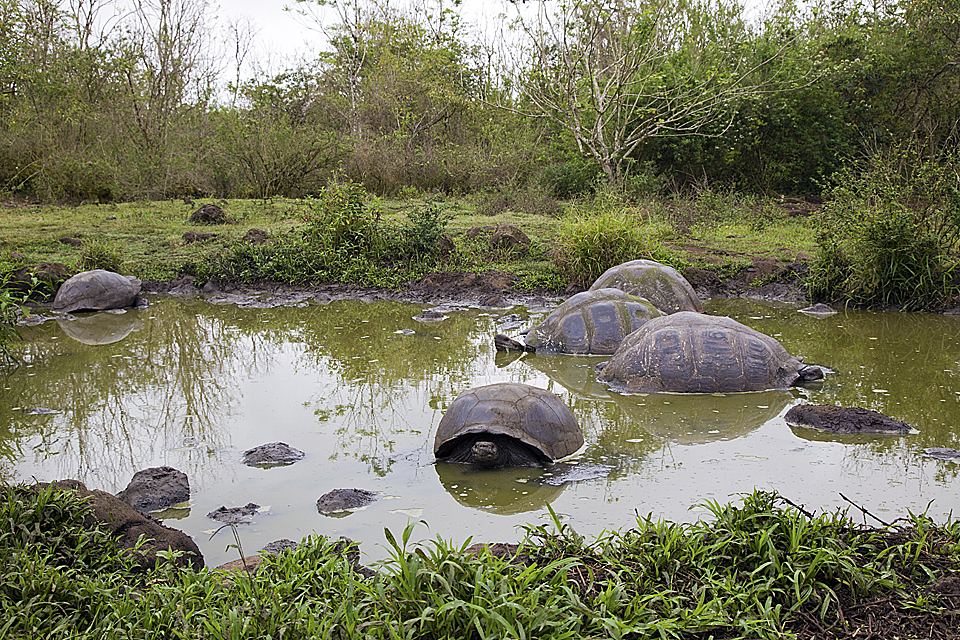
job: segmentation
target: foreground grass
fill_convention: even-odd
[[[366,263],[341,277],[362,284],[396,286],[431,272],[499,270],[517,274],[525,287],[564,288],[578,266],[574,244],[586,246],[587,253],[605,251],[603,235],[622,244],[621,226],[630,229],[637,242],[617,248],[630,257],[654,257],[678,266],[700,266],[726,274],[748,265],[751,257],[771,257],[786,263],[794,261],[798,253],[814,253],[814,230],[806,219],[783,216],[771,202],[747,201],[740,203],[732,196],[719,201],[713,196],[701,201],[628,203],[606,200],[565,203],[554,215],[508,210],[485,216],[475,200],[434,197],[427,200],[371,200],[366,205],[375,208],[377,224],[398,225],[410,210],[425,206],[438,206],[446,217],[446,230],[456,244],[456,252],[427,260],[406,261],[378,271]],[[237,250],[245,233],[252,228],[264,229],[269,236],[282,239],[301,228],[312,212],[308,201],[273,199],[218,201],[229,217],[226,224],[211,226],[190,224],[189,216],[201,203],[187,205],[180,201],[136,202],[102,205],[61,206],[9,204],[0,209],[0,261],[12,266],[60,261],[75,271],[81,271],[92,250],[110,253],[122,260],[122,270],[143,279],[170,280],[184,274],[212,277],[224,276],[224,257]],[[474,226],[493,226],[505,222],[516,224],[531,238],[530,252],[522,256],[489,251],[481,241],[469,241],[463,233]],[[189,243],[183,236],[187,231],[215,233],[214,237]],[[600,264],[616,264],[621,256],[602,254]],[[60,242],[61,238],[77,238],[82,244],[74,246]],[[295,281],[300,274],[280,274],[281,281]]]
[[[294,550],[266,558],[255,575],[157,568],[145,575],[136,574],[129,559],[99,532],[82,530],[84,506],[73,494],[8,486],[0,489],[0,638],[703,638],[872,637],[861,633],[873,615],[883,617],[885,637],[952,637],[959,596],[929,588],[960,571],[960,526],[956,521],[937,526],[921,515],[882,530],[858,526],[843,514],[807,515],[772,493],[746,495],[741,505],[709,504],[712,520],[686,525],[639,518],[636,527],[588,543],[565,526],[531,528],[517,555],[498,559],[486,550],[474,555],[445,540],[411,547],[409,527],[398,540],[386,530],[393,553],[373,578],[362,578],[330,541],[311,537]]]

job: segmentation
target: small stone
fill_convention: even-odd
[[[827,317],[835,314],[838,312],[825,304],[821,303],[820,303],[798,310],[802,313],[815,317]]]
[[[244,506],[240,507],[233,507],[229,508],[222,506],[208,513],[207,517],[225,524],[248,524],[253,522],[252,516],[257,514],[261,506],[251,502]]]
[[[415,320],[424,323],[433,323],[442,321],[445,317],[443,313],[431,310],[428,310],[412,318]]]
[[[346,512],[366,506],[377,501],[377,493],[371,491],[360,489],[335,489],[325,494],[318,499],[317,506],[319,512],[326,515]]]
[[[242,463],[249,466],[268,467],[294,464],[305,456],[305,452],[290,446],[282,442],[276,442],[265,444],[248,450],[243,453]]]

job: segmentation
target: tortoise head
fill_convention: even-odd
[[[500,461],[500,449],[496,443],[489,440],[485,440],[481,439],[476,441],[471,448],[471,461],[475,464],[484,467],[489,467],[496,466]]]
[[[825,377],[823,371],[819,366],[813,365],[802,365],[798,371],[798,383],[810,382],[811,381],[821,380]]]

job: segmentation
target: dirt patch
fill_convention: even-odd
[[[571,287],[561,293],[544,289],[518,290],[519,276],[501,271],[489,271],[480,273],[455,271],[430,274],[418,281],[413,281],[401,290],[380,289],[346,284],[327,284],[311,286],[297,286],[268,283],[246,285],[199,283],[189,276],[172,281],[145,281],[142,286],[143,293],[180,295],[199,294],[226,294],[232,298],[270,294],[282,294],[277,300],[293,295],[299,299],[322,298],[326,301],[358,299],[368,302],[380,300],[393,300],[418,304],[482,304],[496,294],[500,306],[524,305],[537,306],[549,301],[557,302],[584,289],[580,287]],[[701,299],[740,296],[763,299],[806,302],[804,278],[809,268],[802,262],[787,265],[762,257],[754,265],[731,277],[721,279],[714,270],[696,268],[687,269],[684,274]],[[276,306],[261,300],[260,305]]]

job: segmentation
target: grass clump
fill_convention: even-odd
[[[960,155],[934,162],[906,148],[875,156],[863,171],[846,170],[840,174],[820,217],[817,256],[812,266],[809,286],[811,298],[838,301],[857,306],[899,306],[907,310],[934,307],[957,293],[958,253],[960,246]]]
[[[125,261],[123,251],[120,247],[103,240],[87,240],[82,247],[79,260],[79,267],[84,271],[100,269],[118,273],[122,273]]]
[[[652,220],[644,220],[635,209],[602,208],[577,214],[563,222],[558,235],[558,268],[565,273],[571,282],[583,286],[589,286],[607,269],[631,260],[642,259],[654,260],[682,271],[687,265],[678,253],[664,246],[661,239],[666,230],[663,225]]]

